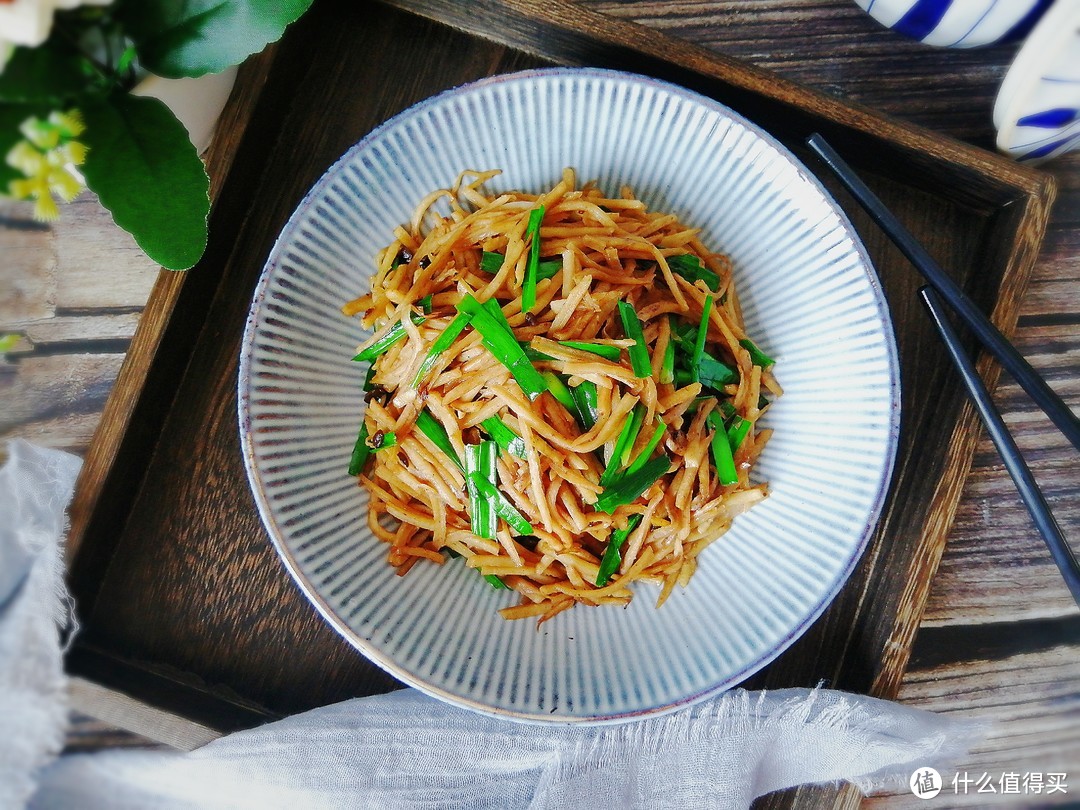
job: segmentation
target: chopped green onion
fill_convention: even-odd
[[[628,352],[634,373],[638,378],[646,378],[651,376],[651,365],[640,321],[632,305],[625,301],[619,301],[617,306],[626,337],[633,340],[634,344],[628,348]]]
[[[540,373],[547,385],[547,389],[557,401],[567,409],[572,414],[576,412],[576,404],[570,391],[562,379],[552,371],[545,371]]]
[[[721,391],[725,385],[738,382],[739,376],[736,369],[711,356],[708,352],[703,352],[702,356],[698,362],[696,368],[697,381],[706,387]]]
[[[698,257],[691,254],[682,254],[666,257],[669,268],[674,272],[692,283],[702,279],[711,291],[718,292],[720,284],[720,278],[717,274],[703,266],[701,261]]]
[[[614,531],[610,537],[599,567],[596,580],[596,587],[603,587],[618,568],[621,562],[621,547],[640,523],[642,518],[641,514],[634,514],[629,520],[625,528]]]
[[[480,423],[492,439],[506,452],[523,459],[526,458],[526,451],[523,439],[519,436],[496,415],[492,415]]]
[[[482,306],[503,329],[510,335],[514,334],[511,326],[502,309],[502,307],[496,298],[489,298]]]
[[[472,316],[466,313],[459,313],[448,325],[434,342],[420,368],[414,378],[413,383],[414,387],[418,386],[423,378],[427,375],[437,362],[440,355],[450,347],[460,334],[471,321]]]
[[[659,380],[660,384],[670,384],[674,382],[675,357],[675,351],[676,337],[672,328],[665,350],[660,369]],[[673,318],[669,318],[669,322],[673,322]]]
[[[469,496],[469,509],[471,521],[471,530],[476,536],[487,539],[496,539],[497,517],[494,503],[476,484],[477,480],[494,479],[496,474],[496,446],[494,441],[485,441],[474,445],[465,445],[465,456],[466,482]]]
[[[510,502],[502,492],[488,479],[477,473],[473,473],[468,476],[471,483],[492,505],[497,514],[516,532],[521,535],[531,535],[534,530],[532,526]]]
[[[666,425],[662,420],[659,419],[653,434],[646,445],[634,460],[630,464],[625,471],[624,475],[632,475],[643,467],[650,457],[658,445],[665,431]]]
[[[733,404],[730,400],[725,399],[723,400],[718,400],[718,406],[725,419],[730,419],[736,415],[736,410]]]
[[[376,371],[374,362],[369,367],[366,373],[363,389],[366,392],[373,390],[373,378]]]
[[[492,587],[498,590],[503,589],[509,589],[507,585],[497,576],[492,574],[486,574],[488,575],[483,575],[485,580],[487,580]]]
[[[464,467],[453,446],[443,425],[431,414],[426,409],[418,414],[415,424],[420,431],[454,462],[458,468],[464,471]]]
[[[671,461],[665,454],[652,459],[632,474],[622,474],[610,485],[605,488],[594,505],[597,510],[612,514],[618,506],[634,502],[670,469]]]
[[[383,337],[353,357],[353,361],[373,361],[406,335],[405,328],[400,320],[391,327]],[[422,315],[413,314],[411,318],[412,322],[417,325],[422,324],[426,318]]]
[[[529,342],[519,342],[519,344],[528,359],[532,362],[542,362],[553,361],[555,358],[532,347]]]
[[[396,446],[397,442],[395,433],[391,431],[383,431],[381,434],[377,433],[368,439],[368,446],[375,452]],[[373,444],[377,440],[379,444]]]
[[[526,238],[531,237],[530,249],[525,271],[521,297],[522,301],[521,306],[523,312],[529,312],[535,304],[537,278],[540,255],[540,227],[545,211],[544,206],[542,205],[530,211],[528,223],[525,232]]]
[[[739,448],[752,426],[752,422],[741,417],[736,416],[732,425],[727,428],[727,433],[730,445],[733,453]]]
[[[418,301],[422,311],[425,314],[430,314],[432,309],[433,294],[426,295]]]
[[[714,430],[711,442],[711,448],[714,462],[719,480],[722,485],[730,485],[738,483],[738,475],[736,470],[732,453],[731,444],[720,413],[714,410],[707,416],[707,421]]]
[[[749,352],[752,364],[759,366],[763,368],[767,368],[776,362],[763,352],[749,339],[742,339],[738,343]]]
[[[704,348],[708,330],[709,318],[713,304],[712,296],[705,296],[701,319],[699,323],[691,357],[690,366],[693,382],[700,382],[699,368],[704,352]]]
[[[618,362],[621,356],[621,351],[619,347],[606,344],[602,344],[579,341],[560,341],[560,345],[570,348],[594,354],[613,362]]]
[[[554,277],[562,270],[563,264],[561,259],[540,261],[537,267],[536,275],[537,281],[545,280]]]
[[[557,259],[539,261],[536,271],[536,281],[545,280],[554,277],[562,268],[562,259]],[[484,251],[481,258],[480,269],[490,274],[496,274],[501,268],[505,258],[502,254]]]
[[[598,389],[595,383],[589,380],[585,380],[571,390],[575,405],[579,423],[584,430],[588,431],[594,426],[598,417]]]
[[[356,476],[361,473],[372,452],[372,448],[367,445],[368,433],[366,422],[363,422],[361,427],[351,455],[348,471],[349,476]]]
[[[511,331],[504,327],[485,306],[481,305],[472,295],[466,295],[457,305],[458,311],[472,315],[472,325],[480,334],[485,347],[504,365],[508,368],[515,380],[529,399],[534,399],[547,389],[544,379],[531,363]]]
[[[612,454],[608,461],[607,465],[600,478],[599,484],[605,487],[616,478],[620,469],[625,464],[625,457],[630,451],[636,442],[645,414],[644,406],[637,404],[616,440]]]

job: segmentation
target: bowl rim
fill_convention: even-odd
[[[303,595],[334,630],[373,663],[398,680],[440,700],[487,715],[528,724],[549,725],[610,725],[672,713],[722,693],[761,670],[793,645],[831,605],[854,571],[879,523],[883,507],[890,489],[898,451],[901,409],[901,379],[895,331],[882,285],[865,247],[843,209],[819,179],[777,138],[721,102],[672,82],[637,73],[606,68],[554,66],[521,70],[485,77],[443,90],[412,104],[376,126],[334,161],[311,187],[289,217],[272,246],[253,294],[242,338],[237,381],[237,409],[241,448],[247,478],[262,522],[281,561]],[[810,183],[838,221],[857,254],[881,323],[889,370],[888,429],[884,447],[884,462],[864,527],[831,585],[811,611],[779,640],[739,670],[702,689],[658,705],[612,713],[579,715],[537,713],[494,706],[427,682],[406,670],[397,661],[357,634],[326,601],[306,575],[285,542],[284,533],[274,517],[255,456],[250,410],[254,337],[263,301],[284,249],[314,203],[354,157],[403,122],[452,97],[498,84],[570,76],[645,84],[700,105],[743,126],[790,164],[800,177]]]

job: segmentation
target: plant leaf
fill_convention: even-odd
[[[83,108],[86,130],[82,139],[90,149],[82,168],[87,184],[110,211],[116,224],[131,234],[148,256],[168,269],[188,269],[198,261],[206,246],[209,203],[207,174],[183,126],[163,103],[156,99],[117,92],[105,99],[85,103]]]
[[[237,64],[281,37],[286,27],[300,17],[311,5],[312,0],[163,0],[151,4],[144,0],[124,0],[118,10],[127,30],[135,43],[141,64],[158,75],[175,78],[215,73]]]
[[[90,89],[93,84],[93,77],[83,70],[83,60],[80,56],[50,47],[18,47],[14,52],[10,60],[0,74],[0,101],[6,102],[63,105]]]

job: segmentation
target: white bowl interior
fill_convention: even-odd
[[[256,293],[241,360],[239,421],[249,477],[264,520],[288,569],[325,617],[366,655],[404,681],[453,702],[519,720],[604,722],[667,711],[731,686],[778,655],[820,614],[850,573],[876,521],[892,467],[899,414],[898,368],[887,308],[868,260],[842,213],[791,155],[757,128],[709,99],[655,80],[602,70],[550,69],[488,79],[436,96],[391,119],[346,154],[311,191],[280,236]],[[655,589],[641,586],[627,609],[575,607],[538,628],[533,621],[505,622],[495,610],[516,602],[515,595],[492,589],[458,560],[441,567],[422,564],[400,579],[385,561],[385,547],[366,530],[366,493],[344,472],[361,419],[364,366],[349,361],[364,333],[338,310],[343,302],[367,290],[374,256],[427,192],[451,185],[462,169],[504,169],[489,188],[542,191],[557,181],[565,165],[612,193],[628,183],[646,203],[702,228],[706,245],[731,255],[749,332],[777,362],[777,377],[786,390],[766,416],[775,433],[755,471],[772,493],[703,554],[694,581],[657,611]]]

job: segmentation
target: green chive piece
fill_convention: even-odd
[[[657,420],[657,424],[651,437],[643,449],[627,468],[624,474],[631,475],[638,471],[645,465],[656,448],[658,446],[665,431],[666,425],[662,420]]]
[[[597,510],[612,514],[618,506],[629,504],[635,501],[670,469],[671,461],[666,455],[660,455],[650,460],[634,473],[621,475],[602,492],[595,505]]]
[[[714,430],[711,445],[714,463],[716,467],[718,478],[721,484],[726,486],[738,483],[738,476],[735,466],[730,441],[721,416],[719,412],[713,411],[707,416],[707,421]]]
[[[739,340],[739,344],[745,348],[749,352],[752,364],[759,366],[763,368],[767,368],[775,363],[773,359],[760,350],[749,338]]]
[[[449,439],[447,432],[440,422],[425,409],[418,414],[415,424],[418,429],[454,462],[456,466],[464,472],[464,467],[453,446]]]
[[[563,380],[553,372],[549,371],[540,372],[547,385],[547,389],[560,404],[562,405],[572,414],[576,412],[576,403],[570,391]]]
[[[700,382],[699,372],[699,368],[704,352],[704,348],[708,330],[709,317],[713,306],[713,300],[711,296],[707,296],[704,301],[702,315],[698,328],[691,356],[690,366],[693,382]]]
[[[368,442],[369,447],[375,452],[396,446],[397,442],[395,433],[391,431],[384,431],[381,435],[378,446],[374,446],[372,443],[380,434],[373,437],[369,437]]]
[[[648,378],[651,374],[651,365],[640,321],[632,305],[624,301],[620,301],[617,306],[626,337],[634,341],[634,345],[628,348],[628,352],[635,375],[640,378]]]
[[[543,362],[552,361],[556,359],[532,347],[530,343],[526,342],[519,342],[519,344],[528,359],[532,362]]]
[[[387,332],[383,337],[352,358],[356,362],[364,361],[371,362],[384,353],[393,345],[406,336],[405,328],[399,320]],[[422,315],[413,314],[411,318],[412,322],[417,325],[422,324],[426,318]]]
[[[526,459],[526,449],[523,439],[519,436],[496,415],[484,419],[480,424],[501,449],[519,458]]]
[[[500,362],[508,368],[518,385],[531,401],[547,389],[544,379],[532,364],[510,330],[504,327],[488,309],[482,305],[471,295],[466,295],[457,305],[458,311],[472,315],[472,326],[481,336],[483,344]]]
[[[732,425],[727,428],[727,433],[732,452],[737,451],[740,446],[752,427],[752,422],[741,417],[736,416]]]
[[[560,345],[597,355],[607,360],[614,362],[618,362],[621,356],[621,351],[619,347],[606,344],[602,344],[578,341],[559,341]]]
[[[737,370],[704,351],[697,364],[696,369],[698,381],[703,385],[714,390],[721,391],[725,385],[738,382],[739,375]]]
[[[598,390],[595,382],[586,380],[570,390],[575,403],[578,420],[583,430],[587,431],[594,427],[598,417]]]
[[[625,528],[614,531],[610,537],[599,567],[596,580],[596,587],[604,587],[621,564],[621,547],[640,523],[642,518],[641,514],[634,514],[629,520]]]
[[[496,539],[497,517],[494,504],[488,495],[480,490],[476,484],[477,480],[493,479],[496,474],[496,444],[492,441],[486,441],[473,445],[466,445],[465,450],[466,483],[469,496],[469,509],[471,521],[470,529],[476,536],[487,539]]]
[[[367,370],[363,386],[363,391],[367,392],[373,390],[373,378],[376,371],[374,362],[372,363]]]
[[[736,410],[731,400],[718,400],[718,406],[725,419],[730,419],[736,415]]]
[[[552,278],[562,270],[563,264],[561,259],[540,261],[537,266],[536,277],[538,281],[544,280]]]
[[[425,314],[430,314],[432,310],[433,295],[431,294],[425,296],[418,301],[422,311]]]
[[[362,472],[363,468],[370,457],[372,450],[367,444],[368,436],[367,422],[363,422],[361,427],[351,455],[348,471],[349,476],[357,476]]]
[[[535,306],[537,277],[540,254],[540,227],[545,211],[544,206],[541,205],[531,211],[525,232],[525,236],[531,239],[529,255],[527,261],[522,290],[522,311],[527,313]]]
[[[509,589],[507,585],[498,577],[495,575],[489,574],[487,575],[483,575],[485,580],[486,580],[497,590]]]
[[[676,338],[673,328],[672,330],[662,360],[659,377],[660,384],[671,384],[674,382],[675,360],[675,350]],[[669,322],[674,320],[669,318]]]
[[[759,399],[757,405],[758,410],[762,410],[770,404],[769,400],[763,395],[759,395]]]
[[[513,335],[513,330],[506,317],[498,300],[494,298],[489,298],[482,306],[491,316],[508,334]]]
[[[630,451],[635,443],[643,421],[645,413],[644,406],[637,404],[616,440],[612,454],[601,476],[599,483],[605,487],[617,477],[619,471],[625,462],[625,457]]]
[[[448,325],[434,342],[424,360],[413,381],[413,387],[417,387],[423,379],[427,375],[437,362],[440,355],[449,348],[469,323],[472,317],[466,313],[459,313]]]
[[[703,280],[711,291],[718,292],[720,285],[720,277],[712,271],[704,267],[700,259],[692,254],[682,254],[666,257],[669,268],[676,274],[693,283],[699,280]]]
[[[472,484],[493,506],[497,514],[519,535],[531,535],[534,530],[532,526],[510,502],[502,492],[488,479],[476,472],[468,476]]]
[[[491,274],[496,274],[501,268],[505,258],[502,254],[485,251],[482,254],[480,265],[481,270]]]

